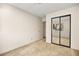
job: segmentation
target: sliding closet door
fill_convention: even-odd
[[[59,43],[59,18],[56,18],[52,19],[52,43],[60,44]]]
[[[61,44],[67,46],[69,46],[70,40],[70,16],[64,16],[66,17],[61,17]]]
[[[62,45],[60,46],[70,47],[71,41],[71,15],[65,15],[63,16],[55,17],[51,19],[51,41],[53,44]]]

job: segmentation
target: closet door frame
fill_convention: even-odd
[[[66,47],[71,48],[71,14],[67,14],[69,15],[64,15],[51,18],[51,42],[53,44]],[[59,18],[60,25],[61,23],[61,19],[62,17],[66,17],[69,16],[70,17],[69,22],[70,22],[69,25],[70,29],[69,27],[69,46],[63,45],[61,43],[61,31],[59,31],[59,44],[55,43],[52,41],[53,39],[52,34],[53,36],[52,32],[53,32],[52,28],[53,30],[52,26],[53,28],[52,24],[54,23],[52,23],[53,19],[58,18]],[[61,28],[61,25],[60,26]]]

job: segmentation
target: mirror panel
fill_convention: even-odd
[[[69,46],[69,39],[70,27],[70,17],[68,16],[64,17],[62,17],[61,20],[62,29],[61,32],[61,44],[64,45]]]
[[[52,35],[53,33],[52,38],[52,42],[55,43],[59,44],[59,26],[60,28],[59,22],[59,18],[54,18],[56,19],[52,19]]]

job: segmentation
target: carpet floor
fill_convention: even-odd
[[[78,56],[79,55],[79,51],[69,48],[65,47],[52,44],[46,43],[44,39],[42,40],[40,40],[35,42],[28,45],[26,45],[22,47],[15,49],[7,53],[3,54],[3,56]]]

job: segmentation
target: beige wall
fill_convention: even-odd
[[[75,6],[77,7],[74,7],[67,9],[62,10],[57,12],[51,13],[46,16],[46,42],[51,43],[51,18],[54,17],[60,16],[64,15],[71,14],[71,48],[79,50],[79,25],[78,27],[79,23],[79,6]]]
[[[4,5],[4,3],[1,7],[0,5],[0,53],[3,53],[8,51],[22,46],[28,44],[37,40],[42,39],[43,34],[42,31],[43,33],[42,25],[43,27],[42,20],[38,18],[23,11],[15,7],[8,5]]]

